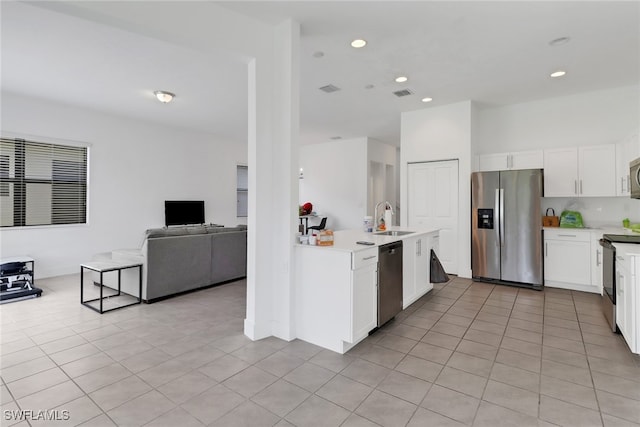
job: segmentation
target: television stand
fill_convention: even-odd
[[[42,290],[33,286],[34,276],[34,266],[35,262],[33,258],[25,256],[13,257],[0,259],[0,304],[38,297],[42,295]]]

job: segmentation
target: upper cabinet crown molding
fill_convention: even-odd
[[[544,149],[544,167],[545,197],[610,197],[616,195],[616,148],[614,144],[589,146],[553,149]]]
[[[542,150],[536,150],[532,151],[529,151],[502,153],[482,154],[478,156],[478,170],[481,171],[518,170],[523,169],[536,169],[543,168],[543,160],[544,158]]]

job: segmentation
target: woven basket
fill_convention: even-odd
[[[545,214],[542,218],[542,225],[545,227],[559,227],[560,223],[559,217],[555,215],[555,212],[553,208],[548,208],[545,213]],[[552,215],[548,215],[550,210]]]

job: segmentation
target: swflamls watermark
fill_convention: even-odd
[[[24,420],[33,421],[66,421],[70,419],[70,412],[67,410],[3,410],[3,417],[5,421],[26,421]]]

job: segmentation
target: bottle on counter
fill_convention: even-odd
[[[364,219],[364,231],[367,232],[373,232],[373,217],[371,216],[365,216]]]

